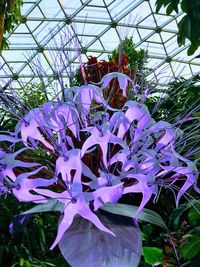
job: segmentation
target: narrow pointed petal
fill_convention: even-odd
[[[58,193],[54,192],[47,189],[40,189],[36,188],[38,189],[34,189],[35,192],[41,195],[57,200],[63,203],[66,203],[66,201],[71,200],[71,197],[67,191],[62,191],[64,192]]]
[[[16,143],[20,141],[20,139],[12,136],[10,135],[6,135],[0,134],[0,141],[7,141],[12,143]]]
[[[116,235],[110,230],[103,225],[99,219],[90,209],[87,205],[85,205],[79,210],[79,214],[84,218],[90,221],[100,230],[110,234],[114,236]]]
[[[126,97],[126,90],[128,83],[128,76],[125,75],[121,73],[120,72],[118,76],[118,80],[119,84],[121,90],[122,88],[123,94],[123,96]]]
[[[105,203],[117,203],[117,202],[122,195],[123,191],[123,183],[118,184],[113,186],[102,187],[98,189],[94,192],[91,194],[93,194],[94,202],[94,206],[95,210],[96,210]],[[100,198],[100,202],[99,200]]]
[[[108,86],[111,80],[117,76],[116,73],[110,73],[106,75],[101,79],[101,84],[102,84],[101,88],[104,89]]]
[[[66,204],[69,205],[64,208],[68,210],[64,210],[64,215],[60,222],[59,227],[58,225],[58,230],[56,238],[54,242],[50,248],[52,250],[53,250],[55,246],[59,243],[63,235],[68,228],[69,228],[73,221],[74,217],[77,213],[77,211],[71,206],[74,204]]]
[[[82,167],[81,156],[81,151],[78,149],[73,149],[66,152],[65,157],[61,156],[57,159],[56,164],[56,172],[57,176],[60,172],[63,180],[71,183],[72,181],[71,169],[72,170],[76,171],[75,172],[73,179],[73,182],[79,184],[81,184]]]

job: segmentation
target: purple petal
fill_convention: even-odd
[[[117,73],[113,72],[114,73],[110,73],[104,76],[101,80],[101,84],[102,84],[101,88],[104,89],[108,86],[110,82],[113,78],[117,77]]]
[[[44,144],[47,147],[52,150],[53,150],[53,146],[47,141],[45,139],[40,132],[38,128],[40,128],[40,126],[34,119],[29,122],[29,125],[25,125],[24,121],[23,123],[22,123],[20,128],[22,139],[25,145],[27,145],[27,141],[29,137],[33,137],[32,138],[37,140]]]
[[[182,196],[191,186],[197,183],[197,179],[195,174],[196,172],[190,168],[188,167],[178,167],[174,169],[175,172],[179,174],[182,174],[187,177],[185,182],[181,188],[180,189],[177,196],[176,201],[176,205],[178,208],[179,201]]]
[[[74,217],[77,213],[77,211],[73,208],[73,204],[67,204],[64,211],[64,215],[59,224],[56,238],[54,242],[51,246],[50,248],[52,251],[57,244],[58,244],[66,230],[69,228],[73,221]]]
[[[78,149],[74,149],[67,151],[65,157],[61,156],[57,159],[56,164],[56,172],[57,176],[60,172],[63,180],[68,182],[71,183],[72,181],[72,179],[71,170],[75,170],[75,173],[73,178],[73,182],[79,184],[81,184],[82,168],[81,156],[80,158],[81,151]]]
[[[163,121],[159,121],[148,130],[153,133],[165,131],[165,133],[156,143],[156,147],[158,150],[168,145],[173,140],[175,140],[176,134],[175,136],[175,131],[172,126],[172,125],[168,123]]]
[[[21,140],[18,138],[14,137],[10,135],[2,135],[1,133],[0,137],[0,141],[7,141],[13,143],[19,142]]]
[[[94,192],[91,194],[93,194],[94,202],[94,206],[95,210],[97,210],[105,203],[117,203],[117,202],[122,195],[123,191],[123,183],[121,183],[114,186],[110,186],[104,187],[98,189]]]
[[[87,204],[83,202],[82,204],[80,200],[80,208],[78,212],[83,218],[84,218],[90,221],[98,228],[102,231],[106,232],[114,236],[116,235],[110,230],[104,226],[96,215],[92,212]]]

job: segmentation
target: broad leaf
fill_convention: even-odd
[[[124,204],[105,204],[101,209],[111,213],[129,217],[132,218],[136,218],[136,216],[138,208],[139,207],[135,206]],[[143,208],[140,212],[138,216],[138,219],[148,222],[161,227],[167,231],[168,231],[168,229],[165,223],[159,214],[151,210]]]
[[[199,226],[200,224],[200,211],[199,213],[200,207],[200,203],[198,203],[198,204],[193,207],[195,208],[191,208],[188,214],[188,218],[191,225],[195,226]]]
[[[146,263],[154,266],[155,265],[157,264],[158,266],[162,261],[163,253],[161,249],[160,248],[152,247],[143,247],[143,254],[145,262]]]
[[[134,223],[133,221],[128,218],[122,216],[112,215],[107,216],[100,214],[98,216],[105,226],[115,233],[116,237],[101,231],[88,221],[80,217],[76,217],[73,222],[73,223],[63,236],[59,244],[61,252],[68,263],[73,267],[114,267],[120,267],[124,266],[129,267],[137,267],[140,261],[142,244],[141,237],[141,233],[138,227]]]
[[[190,266],[195,267],[199,267],[200,257],[200,252],[193,258],[192,258]]]
[[[186,209],[186,205],[184,204],[182,205],[181,205],[177,208],[173,210],[172,210],[169,220],[169,224],[173,226],[173,229],[176,229],[174,230],[178,229],[179,225],[179,224],[181,217],[185,211]]]
[[[196,46],[192,44],[191,44],[188,49],[187,52],[188,57],[189,56],[193,55],[198,48],[198,46]]]
[[[182,247],[181,250],[181,254],[184,259],[189,260],[191,259],[200,252],[200,236],[193,236],[189,243]]]
[[[56,200],[52,199],[53,200],[49,200],[47,204],[41,204],[37,205],[34,207],[22,213],[23,214],[27,214],[41,212],[58,211],[62,211],[64,206],[65,205],[60,202]]]
[[[173,11],[174,10],[173,5],[174,4],[170,3],[167,8],[166,10],[166,14],[169,16]]]

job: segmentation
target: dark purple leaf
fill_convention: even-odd
[[[80,217],[76,217],[73,223],[63,236],[59,244],[61,252],[68,263],[73,267],[120,267],[124,266],[129,267],[137,267],[140,261],[142,243],[140,230],[133,221],[123,216],[115,215],[105,215],[99,214],[98,216],[105,226],[115,233],[116,237],[101,231],[88,221]]]

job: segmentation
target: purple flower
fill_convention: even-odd
[[[130,174],[126,176],[129,178],[133,178],[137,180],[137,182],[131,186],[124,188],[124,194],[131,193],[142,193],[142,200],[140,205],[137,211],[137,217],[139,213],[144,207],[153,195],[157,196],[157,187],[158,186],[154,185],[155,180],[155,176],[154,175],[150,173],[145,175],[143,174],[139,174],[135,173],[137,174]]]
[[[45,139],[40,130],[44,130],[44,128],[42,129],[40,128],[44,127],[45,121],[44,119],[43,121],[42,111],[39,109],[34,109],[36,110],[31,110],[26,116],[25,114],[24,120],[21,120],[16,126],[16,134],[21,133],[22,140],[24,144],[24,145],[28,147],[28,139],[30,140],[33,146],[35,146],[35,143],[32,141],[33,139],[39,141],[46,147],[52,150],[54,149],[52,145]]]
[[[64,156],[61,156],[57,159],[56,164],[56,175],[58,176],[60,172],[62,177],[62,179],[68,184],[74,183],[82,185],[81,184],[82,169],[81,154],[81,150],[77,149],[73,149],[68,151],[67,151]],[[72,180],[72,176],[71,172],[73,169],[75,173]]]
[[[117,79],[119,83],[120,89],[122,89],[123,93],[123,96],[126,97],[126,90],[129,82],[132,86],[132,88],[134,87],[134,83],[130,77],[122,73],[114,72],[112,73],[107,74],[102,78],[101,82],[102,86],[102,89],[104,89],[110,84],[111,80],[114,80],[112,79],[117,78]]]
[[[30,179],[29,177],[36,174],[42,169],[45,168],[42,166],[34,171],[26,173],[21,173],[23,174],[18,175],[15,181],[13,190],[12,191],[15,197],[18,198],[19,201],[26,202],[45,203],[47,203],[47,201],[43,196],[37,195],[31,193],[29,192],[39,187],[47,187],[50,185],[51,185],[56,182],[56,179],[55,178],[51,179],[35,178]]]
[[[25,162],[18,160],[15,159],[19,154],[26,150],[26,148],[23,148],[15,152],[11,153],[6,153],[2,151],[1,150],[0,157],[1,171],[3,176],[5,177],[7,176],[13,181],[15,181],[16,177],[13,171],[14,168],[19,167],[24,167],[26,168],[35,167],[41,164],[36,163],[33,163]]]
[[[98,127],[92,127],[84,129],[84,131],[86,131],[90,132],[91,135],[87,138],[82,147],[81,153],[82,157],[86,153],[87,149],[88,149],[93,146],[98,144],[101,148],[103,156],[103,162],[105,167],[107,168],[107,158],[108,146],[110,143],[113,144],[118,144],[122,146],[125,146],[121,139],[114,135],[110,130],[111,127],[109,123],[107,122],[97,128]]]
[[[181,155],[175,150],[177,139],[181,137],[182,132],[166,121],[155,121],[144,104],[130,100],[125,103],[122,109],[117,110],[109,107],[103,96],[103,92],[113,79],[117,78],[120,87],[123,91],[123,96],[126,96],[126,90],[129,84],[133,91],[134,83],[126,74],[116,73],[111,73],[102,78],[100,83],[101,87],[94,85],[86,85],[64,90],[64,98],[43,104],[41,108],[37,108],[30,111],[18,122],[14,133],[0,135],[0,142],[9,141],[13,150],[0,150],[0,194],[11,192],[20,201],[48,204],[49,199],[57,200],[62,208],[62,216],[58,228],[57,236],[51,248],[52,249],[59,243],[63,235],[73,222],[74,218],[77,214],[90,221],[102,231],[112,234],[111,230],[104,226],[98,217],[96,211],[107,203],[117,203],[123,194],[131,194],[142,193],[142,199],[137,211],[137,216],[149,201],[158,197],[158,188],[163,187],[173,189],[177,180],[185,179],[176,197],[176,205],[189,188],[193,186],[196,191],[200,194],[197,184],[198,172],[195,164]],[[49,161],[49,165],[43,170],[44,176],[38,178],[33,176],[38,174],[44,167],[36,162],[24,162],[19,159],[20,154],[33,149],[44,152]],[[26,148],[16,150],[13,145],[18,142]],[[28,171],[22,170],[29,167]]]
[[[46,197],[49,197],[57,200],[64,204],[63,215],[58,227],[58,231],[57,236],[54,242],[51,247],[52,250],[57,244],[58,244],[62,237],[64,233],[70,226],[73,222],[73,220],[76,214],[80,215],[84,218],[92,222],[98,228],[102,231],[106,232],[112,235],[115,235],[109,229],[104,226],[94,212],[92,212],[89,205],[89,201],[93,201],[94,197],[99,197],[108,189],[106,188],[101,188],[100,192],[98,192],[98,190],[94,193],[86,193],[80,192],[77,195],[76,184],[71,186],[71,192],[65,191],[61,193],[56,193],[49,190],[43,189],[35,189],[34,191]]]

